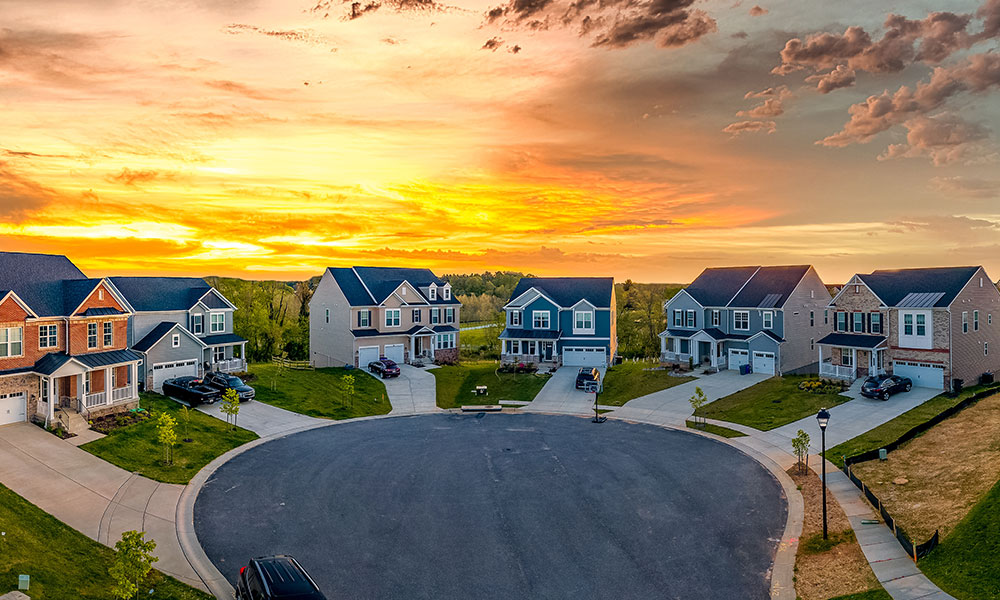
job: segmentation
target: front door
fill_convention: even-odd
[[[551,342],[543,342],[543,355],[545,361],[551,361],[553,354],[553,348],[554,344]]]

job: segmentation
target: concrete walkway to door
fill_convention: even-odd
[[[20,423],[0,427],[0,482],[25,499],[74,529],[107,546],[113,546],[125,530],[147,531],[147,539],[156,540],[157,569],[191,586],[208,590],[183,554],[177,536],[175,521],[176,506],[184,486],[160,483],[123,470],[66,442],[30,423]]]

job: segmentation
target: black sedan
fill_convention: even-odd
[[[912,381],[908,378],[892,375],[881,375],[877,377],[868,377],[862,385],[861,394],[867,397],[880,399],[884,401],[888,400],[891,395],[901,392],[908,392],[912,387]]]
[[[214,403],[221,395],[221,391],[213,386],[208,385],[201,379],[190,376],[185,376],[166,380],[161,387],[163,394],[188,406],[194,406]]]
[[[371,362],[368,365],[368,369],[370,373],[377,375],[383,379],[393,377],[397,377],[400,375],[401,371],[398,365],[392,360],[385,358],[381,358],[380,360]]]

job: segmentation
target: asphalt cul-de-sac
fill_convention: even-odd
[[[786,521],[786,503],[779,483],[759,464],[724,443],[684,432],[611,420],[600,425],[578,417],[527,414],[454,415],[442,414],[365,421],[315,429],[270,442],[239,455],[221,467],[204,486],[195,505],[195,531],[209,558],[232,583],[247,558],[278,553],[295,555],[330,598],[468,599],[473,598],[654,598],[748,600],[769,598],[768,572]]]

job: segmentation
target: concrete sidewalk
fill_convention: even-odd
[[[176,507],[184,486],[160,483],[123,470],[64,441],[30,423],[19,423],[0,427],[0,482],[25,499],[74,529],[107,546],[113,546],[125,530],[147,531],[147,538],[156,541],[157,569],[193,587],[208,590],[183,554],[177,536],[175,521]]]

